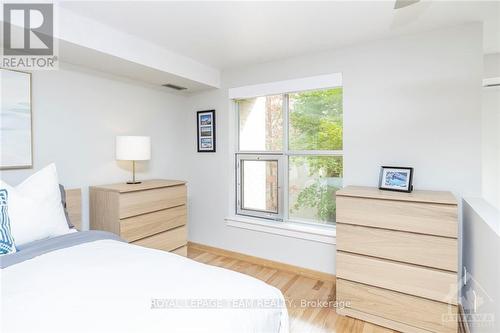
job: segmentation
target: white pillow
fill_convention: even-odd
[[[1,188],[6,188],[9,196],[9,214],[13,238],[16,246],[22,245],[37,240],[60,235],[68,233],[70,229],[67,224],[64,212],[62,205],[56,168],[54,164],[50,165],[37,172],[16,187],[12,187],[1,180]]]

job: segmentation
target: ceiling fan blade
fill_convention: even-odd
[[[422,15],[426,13],[433,4],[433,1],[420,1],[419,5],[415,6],[410,9],[406,9],[394,10],[392,17],[392,21],[390,25],[390,29],[401,29],[416,23]]]
[[[396,0],[394,7],[394,9],[398,9],[406,7],[416,3],[420,1],[421,0]]]

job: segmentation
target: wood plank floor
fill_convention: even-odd
[[[301,305],[302,300],[314,301],[333,301],[335,293],[335,283],[308,278],[296,274],[258,265],[228,257],[218,255],[192,248],[188,248],[188,257],[200,262],[229,269],[250,275],[280,289],[287,300],[290,322],[290,333],[297,333],[367,333],[391,333],[395,331],[347,317],[337,315],[333,307],[319,307],[312,304],[305,306]]]

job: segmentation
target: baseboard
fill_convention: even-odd
[[[470,331],[469,326],[467,322],[467,318],[465,315],[463,307],[461,304],[458,304],[459,318],[459,332],[464,333],[470,333]]]
[[[188,250],[191,248],[219,255],[233,258],[239,260],[245,261],[259,265],[268,267],[301,275],[305,277],[326,281],[330,281],[335,282],[335,275],[330,274],[309,269],[288,264],[266,259],[261,258],[237,252],[227,250],[202,244],[192,242],[188,242]]]

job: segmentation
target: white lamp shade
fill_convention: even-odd
[[[132,160],[136,161],[143,160],[150,160],[151,156],[151,140],[149,136],[116,136],[116,160]]]

